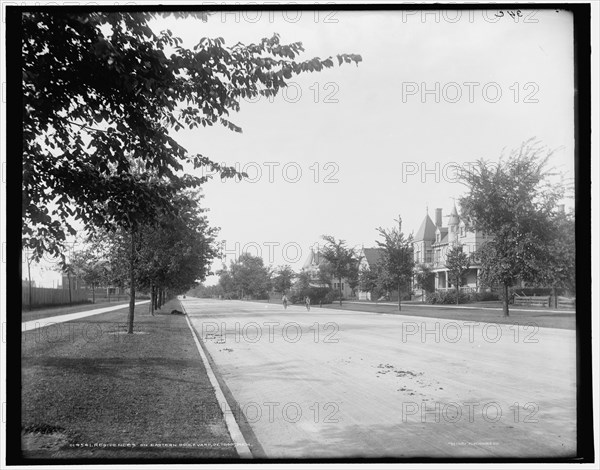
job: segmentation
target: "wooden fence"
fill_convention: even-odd
[[[70,300],[73,304],[78,303],[83,303],[88,301],[88,290],[71,290],[71,296],[69,296],[69,289],[40,288],[36,287],[31,287],[31,305],[34,306],[57,305],[62,305],[69,304]],[[30,288],[27,286],[22,286],[22,307],[30,307]]]
[[[551,296],[514,296],[514,305],[530,306],[550,307]]]
[[[560,308],[575,308],[575,298],[570,298],[561,296],[557,296],[557,307]]]
[[[556,299],[552,296],[521,296],[515,295],[514,300],[514,305],[547,307],[562,308],[575,308],[575,298],[564,297],[562,296],[557,296]]]

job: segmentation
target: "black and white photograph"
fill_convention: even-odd
[[[2,467],[152,465],[191,467],[254,464],[383,466],[387,464],[428,468],[457,464],[532,464],[589,469],[598,464],[598,244],[598,139],[590,120],[597,115],[598,3],[463,4],[215,2],[170,3],[104,2],[2,2],[2,374]]]

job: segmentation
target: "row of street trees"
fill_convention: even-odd
[[[169,30],[155,32],[148,23],[158,16],[197,18],[199,24],[211,20],[208,12],[88,12],[54,10],[23,13],[20,18],[22,30],[23,158],[22,246],[37,262],[46,254],[60,258],[65,270],[88,257],[81,270],[92,271],[107,259],[112,261],[121,278],[126,271],[131,297],[127,331],[132,334],[136,288],[146,289],[159,298],[166,288],[183,289],[206,275],[210,259],[214,256],[214,231],[209,228],[199,205],[198,189],[210,176],[197,177],[185,171],[205,167],[222,178],[242,177],[234,168],[219,165],[202,154],[190,154],[174,137],[179,130],[204,128],[221,125],[236,133],[243,130],[228,119],[231,112],[239,111],[241,99],[276,95],[294,75],[322,70],[334,66],[333,58],[295,60],[305,50],[300,42],[282,44],[277,33],[254,44],[226,46],[223,38],[203,38],[191,49],[182,46],[182,41]],[[67,237],[77,235],[82,225],[92,242],[107,244],[100,260],[82,253],[72,260],[66,255]],[[361,62],[361,56],[352,54],[339,54],[337,64]]]

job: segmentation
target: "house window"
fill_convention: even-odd
[[[341,284],[341,289],[344,290],[344,283]]]
[[[425,262],[427,263],[431,263],[432,261],[432,250],[428,250],[426,251]]]
[[[438,242],[439,244],[440,240],[440,234],[438,234],[440,233],[436,234],[436,242]]]
[[[461,237],[465,237],[466,235],[466,231],[464,226],[462,227],[460,227],[460,235]]]

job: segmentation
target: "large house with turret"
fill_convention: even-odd
[[[435,290],[442,290],[454,288],[448,278],[448,271],[446,267],[446,256],[449,250],[458,245],[462,246],[463,252],[469,254],[473,253],[491,238],[487,236],[470,225],[467,219],[459,215],[455,205],[453,205],[446,226],[442,224],[443,217],[441,208],[435,209],[435,223],[427,213],[413,240],[413,251],[416,270],[421,265],[427,265],[435,275]],[[479,291],[481,287],[479,280],[480,265],[473,259],[470,267],[463,279],[462,290]]]

